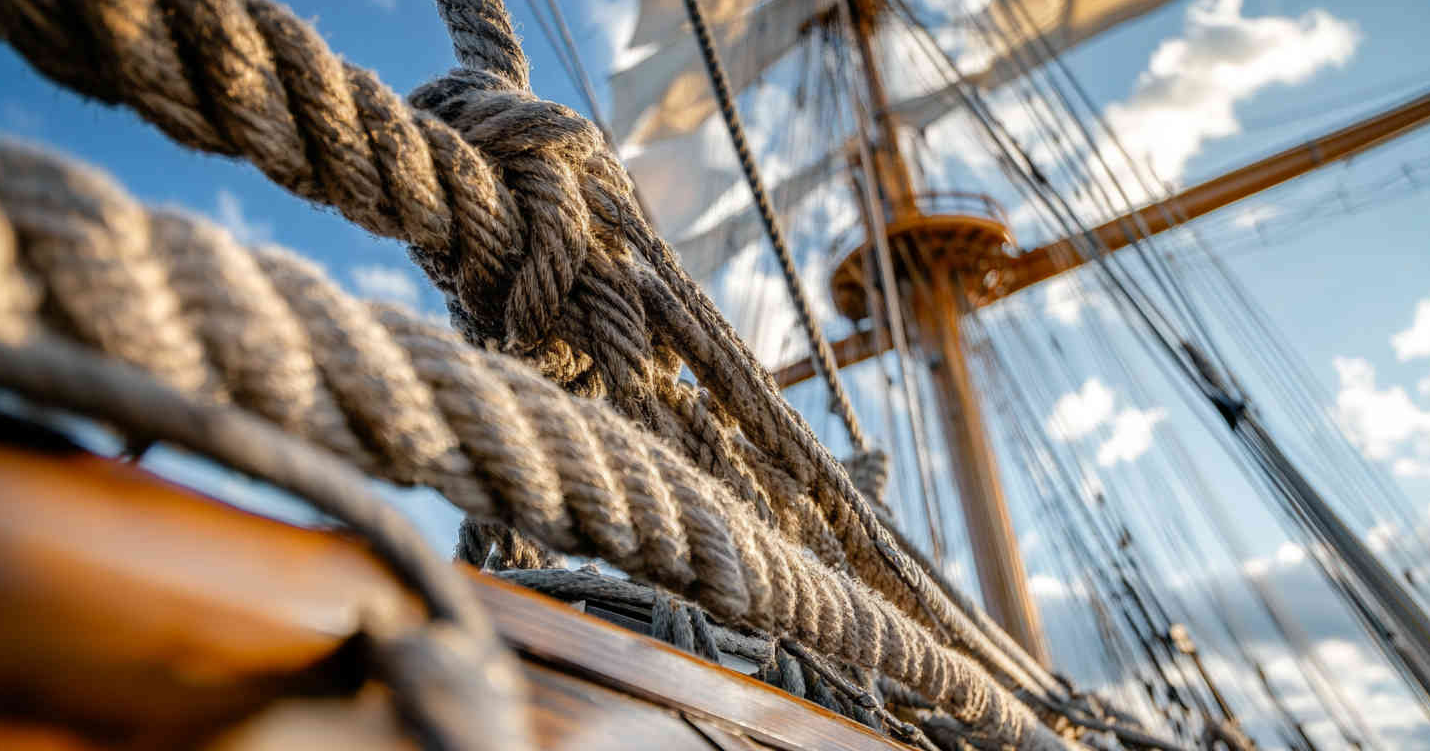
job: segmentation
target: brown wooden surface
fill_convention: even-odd
[[[417,603],[361,544],[336,533],[292,527],[199,496],[130,466],[81,454],[54,455],[0,446],[0,720],[49,723],[136,747],[177,747],[219,724],[250,713],[294,689],[347,690],[330,673],[364,608],[379,608],[417,624],[423,616]],[[779,748],[884,749],[901,746],[843,718],[752,679],[573,610],[568,606],[465,567],[503,638],[541,667],[531,667],[539,738],[550,748],[586,747],[583,734],[629,748],[645,736],[677,744],[699,735],[674,710],[696,718],[716,718],[733,730]],[[571,722],[613,712],[599,723]]]

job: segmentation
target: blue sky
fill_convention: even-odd
[[[1154,153],[1161,177],[1185,186],[1391,103],[1430,81],[1430,6],[1423,2],[1191,2],[1181,0],[1104,35],[1067,56],[1067,62],[1128,143]],[[1202,222],[1213,247],[1227,246],[1226,261],[1320,383],[1363,453],[1394,479],[1423,521],[1430,498],[1430,192],[1403,191],[1345,213],[1335,194],[1363,195],[1363,187],[1430,156],[1430,134],[1422,133]],[[0,53],[0,132],[53,146],[104,167],[145,202],[180,205],[214,217],[249,242],[277,242],[319,259],[338,280],[362,295],[393,299],[435,314],[442,304],[396,243],[378,239],[283,192],[247,165],[181,150],[128,112],[87,103],[41,79],[6,47]],[[1050,430],[1097,469],[1100,456],[1121,457],[1098,469],[1102,482],[1135,496],[1128,508],[1139,513],[1153,493],[1145,473],[1174,431],[1206,465],[1225,502],[1249,538],[1254,567],[1286,586],[1294,608],[1317,624],[1314,634],[1331,667],[1349,669],[1375,662],[1344,618],[1323,608],[1327,596],[1247,483],[1236,478],[1214,440],[1170,388],[1153,384],[1139,395],[1125,377],[1099,368],[1084,340],[1096,315],[1138,369],[1151,371],[1101,297],[1066,287],[1024,293],[1011,303],[1069,346],[1078,377],[1067,383],[1049,378],[1043,416],[1050,420],[1060,404],[1078,429]],[[454,64],[444,30],[427,0],[292,1],[299,15],[314,19],[331,47],[406,92]],[[778,354],[792,327],[776,280],[758,248],[714,292],[744,332]],[[562,4],[599,88],[633,23],[635,0],[579,0]],[[1346,692],[1363,705],[1387,739],[1427,738],[1425,721],[1385,675],[1366,668],[1346,680]],[[1050,627],[1068,629],[1053,652],[1072,660],[1071,582],[1060,579],[1045,542],[1025,533],[1024,545]],[[522,2],[512,7],[533,63],[533,85],[539,95],[581,108],[580,101]],[[782,118],[777,85],[745,97],[757,143],[789,142],[822,126]],[[993,192],[1018,211],[995,172],[968,152],[927,166],[959,186]],[[410,505],[433,538],[448,546],[455,514],[427,498]],[[872,368],[850,372],[870,432],[882,436]],[[790,395],[836,450],[844,447],[836,425],[818,414],[822,396],[809,388]],[[1255,30],[1256,54],[1242,55],[1206,28]],[[1271,650],[1267,657],[1309,714],[1315,714],[1283,654]],[[820,214],[792,214],[796,235],[830,240]],[[749,322],[739,313],[750,298],[763,294],[771,307]],[[967,136],[951,118],[931,129],[952,144]],[[1158,98],[1158,75],[1190,87]],[[1017,504],[1027,482],[1004,465]],[[972,589],[967,560],[954,560],[950,568]],[[825,268],[806,270],[812,288],[823,289]],[[1185,533],[1206,543],[1204,522]],[[1141,427],[1147,446],[1120,430]],[[1232,664],[1219,667],[1228,677],[1246,679]],[[1292,216],[1287,207],[1311,205],[1310,214]],[[1262,217],[1267,236],[1260,237],[1251,218]],[[1285,81],[1282,72],[1300,66],[1306,70]],[[1014,517],[1024,522],[1032,512],[1020,505]],[[1166,241],[1173,248],[1188,241],[1181,236]]]

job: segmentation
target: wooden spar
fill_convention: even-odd
[[[1338,161],[1345,160],[1411,132],[1430,121],[1430,92],[1335,132],[1321,136],[1189,188],[1165,200],[1107,222],[1091,231],[1111,251],[1126,247],[1137,234],[1134,217],[1139,215],[1151,232],[1161,232]],[[982,278],[968,280],[970,302],[980,307],[1039,283],[1081,264],[1069,237],[1009,259],[997,270],[996,283],[989,289]],[[851,365],[882,353],[874,344],[881,339],[870,332],[861,332],[833,344],[840,368]],[[773,371],[780,387],[789,387],[812,376],[808,362],[796,361]]]
[[[1045,667],[1051,667],[1039,616],[1027,585],[1027,579],[974,384],[970,378],[958,320],[965,305],[952,294],[940,294],[954,274],[947,264],[962,262],[942,252],[948,234],[904,233],[899,227],[920,224],[925,218],[916,202],[912,177],[899,149],[896,122],[887,100],[872,43],[872,4],[852,2],[852,22],[877,130],[873,158],[879,191],[888,208],[887,223],[869,215],[879,207],[865,208],[866,246],[884,242],[899,249],[898,259],[884,258],[879,265],[890,263],[908,278],[935,280],[931,290],[915,291],[911,306],[918,320],[916,327],[926,349],[935,341],[939,366],[932,371],[942,398],[937,406],[952,459],[969,539],[975,541],[974,559],[985,605],[990,615],[1026,652]],[[1001,222],[990,234],[978,228],[965,234],[965,222],[954,220],[953,233],[984,251],[986,237],[996,237],[994,248],[1002,245]],[[862,267],[871,254],[868,247],[854,252],[844,267]],[[896,283],[890,270],[884,267],[880,287]],[[930,528],[936,554],[944,530]],[[859,316],[869,309],[870,301],[858,306]],[[886,343],[895,338],[876,331]],[[860,295],[871,286],[859,284]]]
[[[930,355],[932,380],[940,396],[940,416],[954,464],[953,468],[984,605],[990,616],[1024,649],[1046,667],[1052,667],[1039,614],[1032,597],[1000,478],[997,461],[986,431],[981,402],[966,359],[966,347],[961,324],[966,304],[959,299],[963,292],[957,288],[953,272],[931,265],[927,277],[915,280],[912,304],[925,351]]]
[[[384,700],[373,703],[355,640],[364,617],[375,616],[396,627],[419,625],[424,618],[419,602],[360,542],[337,532],[294,527],[209,500],[129,465],[78,452],[50,452],[0,445],[0,746],[7,749],[74,748],[187,748],[225,728],[220,749],[291,748],[414,749]],[[697,724],[713,722],[754,749],[907,749],[902,744],[761,682],[582,613],[566,605],[457,563],[469,577],[500,636],[522,657],[531,697],[528,707],[539,748],[639,748],[712,751],[723,747]],[[306,745],[273,741],[295,734],[308,739]]]
[[[1142,238],[1135,228],[1139,218],[1152,234],[1161,232],[1266,190],[1331,163],[1349,158],[1414,130],[1430,121],[1430,92],[1348,127],[1311,140],[1251,164],[1193,186],[1171,197],[1110,221],[1092,230],[1098,245],[1111,252],[1127,246]],[[984,303],[1006,296],[1078,266],[1087,261],[1075,250],[1072,238],[1066,238],[1030,251],[1010,260],[1006,268],[1007,278],[1000,274],[997,295]]]

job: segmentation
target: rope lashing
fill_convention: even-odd
[[[704,294],[674,262],[669,248],[642,221],[626,222],[637,215],[629,194],[629,180],[613,159],[592,161],[593,172],[618,176],[606,185],[624,190],[604,193],[588,192],[588,198],[608,198],[619,221],[616,226],[661,273],[662,284],[641,285],[642,289],[663,293],[646,304],[655,316],[665,312],[664,325],[689,342],[680,352],[701,381],[718,390],[728,383],[723,401],[740,415],[740,426],[750,437],[772,439],[761,447],[783,458],[785,466],[814,465],[835,484],[834,492],[820,495],[830,519],[844,519],[839,537],[863,577],[910,614],[936,628],[951,642],[969,649],[985,667],[1051,701],[1060,697],[1056,682],[1002,633],[985,633],[989,620],[959,611],[941,598],[947,583],[936,586],[890,534],[805,423],[781,397],[776,386]],[[451,98],[492,77],[482,73],[481,66],[490,64],[502,70],[526,70],[527,64],[508,22],[491,20],[505,15],[498,0],[440,0],[439,9],[448,21],[457,54],[467,68],[413,94],[413,100],[452,119],[469,109]],[[471,58],[473,19],[480,19],[495,39],[476,58]],[[1013,663],[993,645],[992,639],[1016,650]],[[480,144],[479,135],[463,131],[468,140]],[[511,56],[495,63],[489,62],[496,55]],[[772,416],[776,425],[766,427]]]
[[[756,518],[727,488],[694,469],[685,459],[600,403],[574,398],[516,360],[471,348],[457,336],[390,307],[366,308],[345,295],[314,266],[276,248],[250,254],[222,232],[176,214],[150,215],[104,176],[31,149],[0,144],[0,206],[18,236],[16,262],[3,270],[8,278],[26,270],[44,290],[44,304],[28,312],[30,329],[63,332],[113,356],[121,353],[129,363],[190,387],[196,397],[230,399],[238,408],[273,403],[270,387],[309,403],[335,404],[357,438],[355,458],[391,480],[431,484],[472,515],[503,520],[560,552],[598,556],[698,602],[722,619],[788,636],[850,664],[874,668],[924,690],[958,716],[1023,749],[1064,748],[1063,741],[969,658],[951,650],[848,574],[827,569]],[[156,299],[154,291],[167,289],[191,337],[159,337],[147,348],[130,348],[101,329],[92,338],[69,322],[72,312],[49,320],[42,311],[63,310],[60,294],[80,294],[91,316]],[[238,331],[261,340],[289,325],[290,359],[312,365],[262,379],[235,364],[246,360],[207,339]],[[245,304],[221,289],[241,276],[246,288],[269,287],[274,307]],[[342,383],[329,369],[361,369],[370,383]],[[200,226],[186,233],[149,231],[160,220]],[[67,272],[91,280],[81,289],[55,284]],[[284,428],[320,440],[315,424],[302,422]],[[291,379],[292,372],[322,369],[323,379]],[[291,306],[299,299],[313,308],[298,316]],[[220,385],[209,390],[203,373],[213,373]],[[63,263],[35,263],[46,252]],[[397,387],[408,390],[404,400],[390,397]],[[198,358],[191,357],[189,341],[199,342]]]

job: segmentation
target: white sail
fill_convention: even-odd
[[[764,229],[757,211],[751,206],[708,229],[674,243],[683,265],[693,278],[703,283],[707,283],[725,262],[745,247],[763,237]],[[773,192],[773,201],[777,209],[787,209],[830,181],[831,175],[837,171],[840,152],[835,151],[816,160],[778,185]]]
[[[627,168],[653,214],[656,225],[666,236],[677,237],[709,210],[711,206],[740,179],[738,169],[724,167],[708,159],[706,132],[697,131],[688,135],[659,141],[646,145],[638,152],[624,159]],[[726,138],[722,130],[718,135]],[[728,145],[719,144],[728,150]]]
[[[669,42],[685,29],[687,14],[683,0],[641,0],[636,25],[626,47],[632,49]],[[718,27],[730,22],[746,12],[756,4],[756,0],[702,0],[701,7],[708,23]]]
[[[996,43],[966,56],[983,63],[976,69],[960,71],[982,88],[993,88],[1019,78],[1023,68],[1017,62],[1039,60],[1044,57],[1043,40],[1059,54],[1102,32],[1166,4],[1169,0],[995,0],[967,25],[970,29],[985,28]],[[675,244],[688,268],[701,270],[695,278],[706,278],[763,231],[758,216],[751,210],[736,213],[713,227]],[[894,103],[890,108],[903,126],[921,130],[951,111],[958,102],[953,84]],[[827,174],[827,164],[843,149],[835,149],[831,154],[815,161],[812,166],[773,188],[782,205],[793,205],[821,184],[810,176]],[[714,110],[698,110],[702,118]],[[669,229],[678,231],[679,224],[668,224]]]
[[[613,112],[611,128],[618,144],[631,145],[691,133],[716,111],[711,88],[697,44],[690,33],[677,33],[662,44],[651,56],[611,77]],[[795,46],[813,18],[833,7],[834,0],[770,0],[747,13],[739,13],[723,23],[712,22],[712,34],[718,44],[732,89],[737,92],[745,88]],[[661,28],[680,29],[663,10],[666,0],[650,0],[653,16],[650,34]]]

